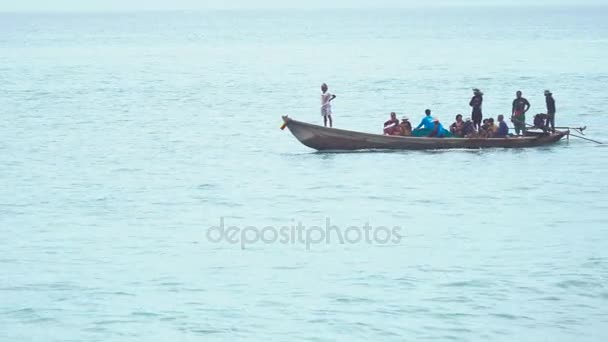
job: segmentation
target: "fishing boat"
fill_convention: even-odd
[[[290,131],[300,142],[306,146],[319,151],[388,150],[426,150],[449,149],[513,148],[523,148],[543,146],[556,143],[569,134],[569,131],[557,131],[552,134],[548,133],[502,138],[434,138],[428,137],[394,136],[375,134],[325,127],[295,120],[287,116],[282,116],[284,123],[282,128],[287,127]]]

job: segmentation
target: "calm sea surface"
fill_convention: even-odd
[[[608,148],[573,138],[551,147],[523,150],[368,153],[316,153],[299,144],[287,131],[278,130],[283,114],[319,124],[319,85],[325,81],[338,96],[334,104],[335,126],[378,133],[391,110],[418,121],[427,107],[448,125],[458,112],[468,114],[472,86],[484,90],[486,116],[508,113],[516,90],[521,89],[532,104],[531,114],[544,111],[543,89],[551,88],[558,104],[558,125],[588,126],[587,137],[608,141],[602,131],[608,123],[608,8],[368,10],[74,14],[0,14],[0,341],[83,341],[330,340],[607,341],[608,333]],[[208,229],[223,221],[225,226],[244,227],[323,226],[328,218],[342,232],[349,226],[399,227],[402,237],[398,243],[292,243],[215,243],[207,239]]]

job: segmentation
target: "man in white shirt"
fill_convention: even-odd
[[[322,93],[321,96],[321,114],[324,119],[324,126],[327,127],[328,120],[329,118],[329,127],[332,128],[332,118],[331,101],[336,98],[336,96],[328,92],[328,86],[324,82],[321,86]]]

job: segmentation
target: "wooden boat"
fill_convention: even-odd
[[[557,131],[552,134],[534,134],[526,136],[502,138],[440,138],[393,136],[366,133],[326,127],[298,121],[283,115],[284,124],[299,141],[306,146],[319,151],[366,150],[424,150],[447,149],[470,149],[493,148],[522,148],[543,146],[556,143],[569,133],[569,131]]]

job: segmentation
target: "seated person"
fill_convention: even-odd
[[[430,137],[434,137],[441,138],[445,137],[445,136],[448,131],[446,130],[445,129],[439,121],[439,120],[436,119],[433,121],[434,127],[432,131],[429,136]]]
[[[489,118],[488,121],[488,137],[494,137],[495,134],[498,128],[499,127],[495,125],[494,120],[493,118]]]
[[[384,134],[387,135],[392,135],[396,129],[399,124],[399,120],[397,119],[396,114],[395,112],[391,112],[390,115],[390,119],[384,123]]]
[[[488,119],[484,119],[482,123],[480,130],[479,128],[478,136],[484,138],[488,138],[489,136],[489,121]]]
[[[464,137],[470,138],[475,136],[476,134],[475,126],[471,119],[472,118],[467,118],[464,123],[462,132]]]
[[[426,116],[422,120],[420,124],[416,127],[416,130],[421,128],[433,130],[435,126],[434,124],[434,120],[431,115],[431,111],[430,109],[426,109],[425,112]]]
[[[503,115],[499,115],[497,119],[498,119],[499,124],[495,134],[494,137],[499,138],[505,138],[508,136],[509,132],[509,128],[505,121],[504,122],[504,117]]]
[[[548,115],[543,113],[541,113],[534,116],[534,128],[545,129],[547,118],[548,120]]]
[[[398,125],[399,135],[404,136],[410,136],[412,131],[412,126],[410,122],[409,123],[409,118],[405,117],[403,117],[401,123]]]
[[[454,136],[458,137],[462,137],[464,136],[463,131],[465,122],[462,120],[462,116],[463,115],[459,114],[456,116],[456,120],[450,127],[450,131]]]

